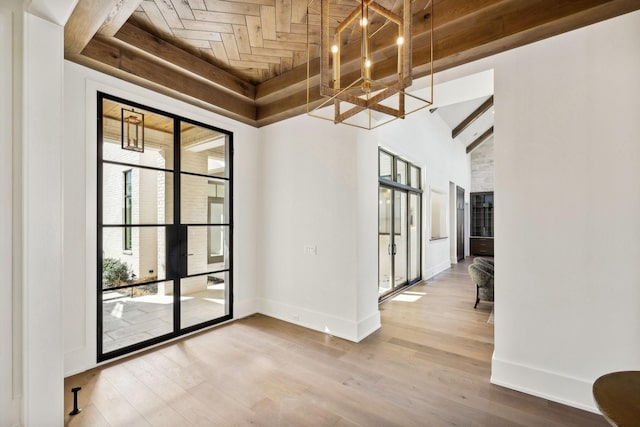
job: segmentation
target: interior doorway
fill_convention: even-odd
[[[465,208],[465,190],[457,185],[456,187],[456,230],[457,252],[457,260],[460,261],[464,259],[465,255]]]

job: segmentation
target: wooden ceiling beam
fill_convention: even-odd
[[[141,87],[166,95],[178,100],[186,102],[204,109],[239,121],[252,126],[257,126],[256,120],[249,120],[241,116],[229,112],[219,108],[207,101],[198,99],[164,86],[131,74],[116,67],[116,65],[110,65],[83,55],[73,55],[67,59],[76,63],[103,73],[109,75],[116,77],[134,84]],[[113,53],[117,55],[118,50],[114,48]]]
[[[452,139],[454,139],[474,122],[487,111],[493,106],[494,100],[493,94],[477,108],[467,117],[459,124],[452,130]]]
[[[143,0],[126,0],[124,1],[119,1],[116,7],[111,11],[98,32],[102,35],[108,37],[113,37],[122,27],[140,5]]]
[[[205,79],[211,84],[215,85],[224,90],[236,95],[247,98],[253,101],[255,97],[255,86],[219,68],[204,60],[197,57],[127,22],[115,35],[115,38],[142,51],[150,57],[154,57],[162,61],[169,67],[174,67]]]
[[[290,94],[284,99],[272,102],[263,106],[257,108],[257,126],[260,127],[264,126],[299,115],[307,113],[307,91],[305,89]],[[309,96],[309,108],[312,109],[316,107],[327,99],[320,95],[319,85],[312,87]]]
[[[494,127],[492,126],[475,140],[470,144],[468,145],[466,149],[466,153],[468,154],[470,153],[486,140],[491,136],[492,136],[494,131]]]
[[[126,8],[127,3],[139,3],[139,0],[81,0],[77,4],[64,27],[64,44],[65,56],[79,54],[96,34],[101,27],[115,9],[123,7]]]
[[[82,52],[82,56],[94,60],[86,62],[90,66],[96,62],[104,64],[111,74],[118,70],[117,75],[126,80],[137,83],[141,80],[153,83],[154,88],[172,96],[180,94],[179,98],[193,103],[194,99],[199,105],[203,103],[209,104],[209,110],[251,125],[256,126],[256,108],[252,101],[233,96],[229,96],[228,92],[201,80],[183,73],[168,72],[165,65],[151,59],[135,50],[116,45],[108,39],[96,35]],[[134,80],[129,76],[135,76]]]

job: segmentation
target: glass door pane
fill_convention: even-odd
[[[222,317],[228,314],[229,287],[227,287],[229,272],[225,272],[213,273],[205,275],[198,275],[181,279],[181,328],[185,328],[210,321],[210,320]]]
[[[100,118],[99,146],[101,162],[99,177],[99,227],[98,231],[99,257],[99,332],[98,356],[122,353],[128,348],[173,333],[174,308],[173,299],[173,282],[167,270],[167,243],[173,221],[173,172],[174,165],[173,148],[173,118],[161,114],[102,97],[99,104]],[[124,120],[129,114],[145,118],[139,123],[144,129],[144,136],[134,148],[126,144],[123,134]]]
[[[180,280],[180,328],[182,329],[215,320],[230,314],[229,292],[230,242],[231,231],[229,209],[228,192],[230,170],[227,164],[227,135],[189,123],[181,123],[181,225],[186,228],[186,276]]]
[[[379,295],[385,294],[393,289],[392,251],[392,237],[391,210],[392,190],[380,187],[379,190]]]
[[[399,190],[394,190],[394,224],[393,239],[394,267],[394,288],[401,286],[407,282],[407,266],[408,262],[407,251],[408,246],[407,223],[407,193]]]
[[[409,280],[412,281],[420,278],[421,274],[420,257],[421,250],[420,245],[420,195],[411,192],[409,195],[409,269]]]
[[[102,342],[103,354],[154,338],[169,334],[173,331],[173,296],[172,298],[173,281],[169,281],[112,290],[105,290],[102,295],[102,319],[103,331]]]

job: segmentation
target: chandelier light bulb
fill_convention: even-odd
[[[371,66],[371,61],[368,59],[366,59],[365,62],[365,64],[364,64],[366,68],[370,68]]]
[[[360,21],[360,25],[364,27],[365,26],[368,24],[367,18],[365,17],[363,17]]]
[[[338,46],[334,44],[335,45],[332,45],[331,49],[332,53],[337,53],[339,49],[338,50]]]
[[[403,45],[404,41],[404,37],[400,36],[397,39],[397,45],[399,46]]]

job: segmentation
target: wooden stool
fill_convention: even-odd
[[[593,393],[595,401],[599,409],[605,418],[611,425],[620,427],[635,426],[640,426],[640,371],[623,371],[606,374],[598,378],[593,385]]]

